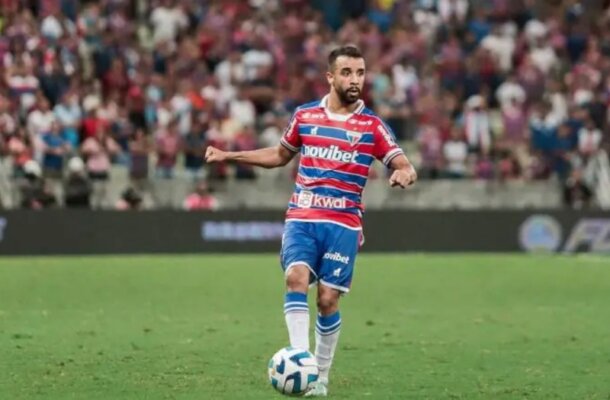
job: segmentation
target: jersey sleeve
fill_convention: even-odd
[[[280,140],[280,143],[289,150],[293,152],[299,152],[301,145],[301,138],[299,133],[298,126],[297,110],[293,115],[290,121],[289,125],[284,132]]]
[[[379,120],[375,129],[374,136],[374,149],[373,149],[375,157],[388,167],[392,159],[400,155],[404,154],[403,150],[397,145],[394,134],[390,128],[380,120]]]

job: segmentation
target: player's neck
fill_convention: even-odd
[[[337,114],[341,114],[345,115],[352,114],[356,110],[359,105],[359,101],[355,102],[351,104],[343,104],[336,94],[337,93],[331,92],[328,97],[326,103],[326,108],[332,113]]]

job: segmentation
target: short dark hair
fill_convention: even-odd
[[[344,56],[352,58],[364,58],[360,50],[356,47],[352,45],[342,46],[334,49],[330,53],[328,57],[328,65],[329,71],[332,71],[337,58],[341,56]]]

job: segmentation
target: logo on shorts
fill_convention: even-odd
[[[339,252],[335,252],[331,253],[328,252],[323,255],[323,259],[339,262],[347,265],[349,263],[350,257],[341,255]]]

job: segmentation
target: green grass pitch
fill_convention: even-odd
[[[211,256],[165,256],[0,258],[0,399],[104,399],[280,399],[266,380],[268,357],[288,343],[283,317],[283,282],[277,255]],[[331,377],[331,399],[610,399],[610,258],[587,256],[468,255],[364,255],[359,256],[352,292],[342,300],[343,329]]]

